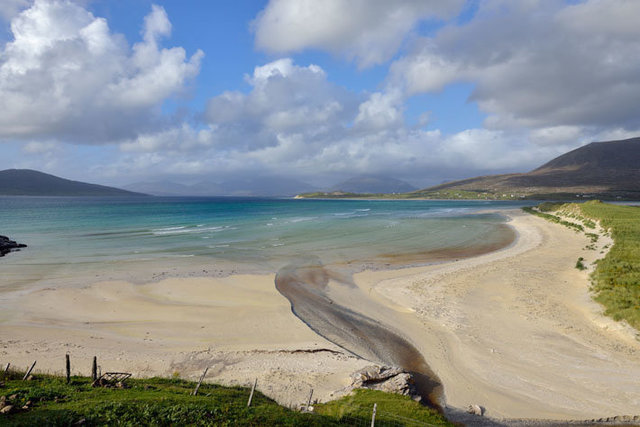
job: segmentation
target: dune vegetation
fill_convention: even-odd
[[[595,228],[596,222],[611,235],[614,243],[604,258],[597,261],[595,270],[591,275],[592,288],[595,300],[604,306],[605,314],[619,321],[623,319],[636,329],[640,330],[640,207],[609,204],[594,200],[580,204],[543,203],[535,209],[523,208],[528,212],[567,226],[579,231]],[[599,236],[594,233],[585,233],[591,240],[593,245]],[[563,218],[569,218],[578,222],[567,221]]]
[[[0,425],[16,426],[122,425],[127,426],[152,425],[245,426],[266,426],[271,425],[298,426],[370,425],[372,405],[378,403],[378,419],[388,419],[401,420],[397,425],[413,425],[410,418],[436,425],[452,425],[438,412],[413,401],[409,397],[367,390],[358,390],[352,395],[324,405],[315,405],[315,413],[306,413],[281,406],[258,391],[253,396],[251,406],[247,406],[250,389],[242,387],[228,387],[212,384],[202,384],[196,396],[191,395],[197,383],[179,379],[152,378],[148,379],[128,379],[122,388],[92,387],[91,378],[72,376],[68,385],[64,377],[37,374],[31,380],[23,381],[23,372],[10,371],[6,374],[0,372],[0,407],[12,406],[5,412],[0,409]]]

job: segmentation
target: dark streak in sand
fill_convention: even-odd
[[[318,334],[356,356],[375,362],[403,368],[414,375],[416,387],[421,396],[433,406],[440,408],[442,404],[443,389],[439,379],[429,366],[423,356],[411,343],[399,333],[371,318],[348,308],[331,299],[328,295],[328,285],[330,280],[334,280],[357,291],[353,283],[324,266],[317,257],[298,260],[280,269],[275,277],[275,284],[278,291],[290,301],[292,312]],[[450,248],[440,251],[431,251],[418,254],[407,254],[393,257],[397,264],[426,263],[470,257],[497,250],[511,244],[515,239],[515,234],[509,226],[503,226],[505,233],[494,242],[484,243],[465,248]],[[382,257],[389,262],[391,256]]]

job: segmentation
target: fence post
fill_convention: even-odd
[[[197,384],[195,388],[192,393],[193,396],[196,396],[203,380],[205,377],[209,368],[207,367],[206,367]]]
[[[372,414],[371,427],[375,427],[375,420],[377,408],[377,403],[374,403],[373,410]]]
[[[313,394],[313,389],[312,387],[309,395],[307,407],[307,410],[308,412],[311,405],[311,402]]]
[[[257,383],[257,378],[256,378],[252,387],[248,401],[247,406],[248,407],[250,407],[252,402],[252,400]]]
[[[70,382],[70,356],[67,352],[65,359],[66,357],[66,383],[69,384]]]
[[[36,364],[36,361],[34,361],[30,368],[28,370],[25,374],[23,378],[23,381],[27,380],[28,377],[31,373]]]
[[[98,376],[97,375],[97,357],[95,356],[93,357],[92,368],[92,379],[93,381],[97,380]]]

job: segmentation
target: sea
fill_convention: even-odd
[[[527,205],[525,201],[349,200],[166,197],[93,198],[89,197],[0,197],[0,233],[29,247],[0,258],[0,285],[4,290],[25,288],[34,283],[63,282],[70,286],[86,284],[88,280],[156,280],[175,275],[223,276],[240,273],[274,273],[297,259],[312,257],[323,265],[347,265],[355,270],[367,268],[387,268],[433,262],[438,253],[455,253],[457,257],[468,248],[498,246],[509,230],[500,211]]]

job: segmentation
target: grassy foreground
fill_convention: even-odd
[[[614,241],[613,246],[603,259],[597,261],[596,270],[591,274],[592,288],[595,294],[595,299],[605,307],[605,314],[612,317],[616,320],[625,320],[633,327],[640,330],[640,207],[615,205],[594,201],[590,201],[580,204],[557,204],[545,203],[539,206],[537,211],[525,210],[552,221],[561,223],[580,231],[584,230],[581,225],[565,221],[558,217],[547,212],[556,212],[580,221],[586,228],[595,228],[594,221],[598,221],[602,227],[610,233]],[[592,233],[586,233],[594,241],[598,237]]]
[[[363,424],[370,423],[372,403],[378,403],[379,419],[408,417],[437,425],[451,425],[440,414],[413,401],[407,397],[366,390],[358,391],[353,395],[324,405],[316,405],[316,414],[301,413],[281,406],[257,391],[254,395],[251,408],[246,406],[250,390],[240,387],[226,387],[210,384],[202,384],[196,397],[190,395],[196,383],[183,380],[156,378],[127,380],[128,388],[95,388],[91,386],[91,379],[84,377],[72,377],[69,385],[63,378],[46,375],[36,375],[32,381],[21,381],[22,374],[12,372],[6,379],[0,372],[0,399],[4,399],[15,408],[11,414],[0,414],[0,425],[23,426],[121,425],[126,426],[155,425],[240,426],[325,426]]]

